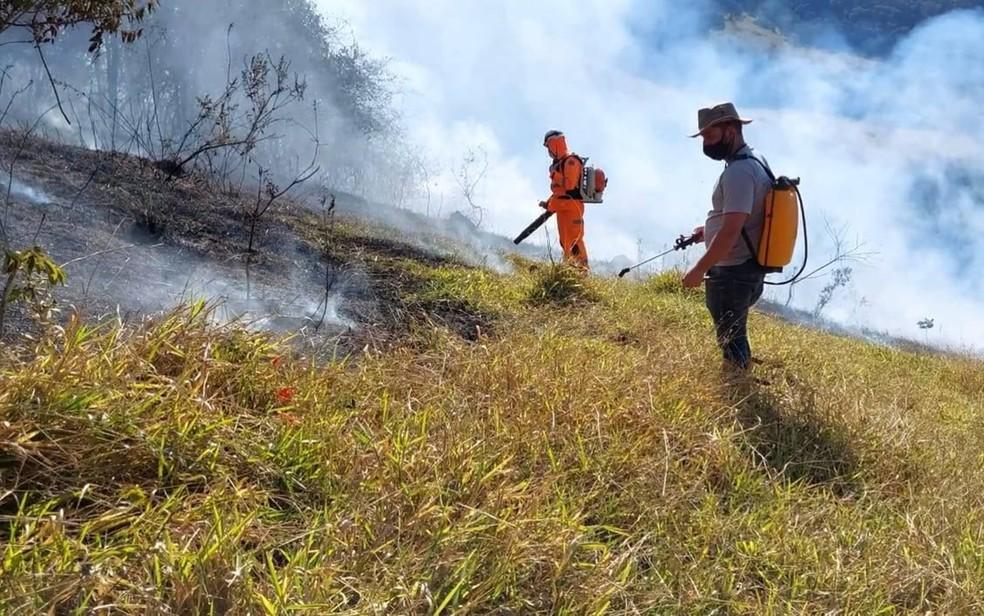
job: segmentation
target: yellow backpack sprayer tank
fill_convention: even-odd
[[[766,198],[763,231],[757,252],[757,259],[760,265],[769,270],[779,271],[791,262],[796,243],[799,224],[799,201],[797,187],[799,180],[782,177],[776,179]]]
[[[761,238],[757,247],[754,246],[746,231],[742,228],[742,235],[751,253],[755,255],[760,266],[770,273],[779,273],[791,262],[796,245],[798,230],[802,219],[804,246],[804,257],[802,267],[792,278],[781,283],[765,283],[769,284],[789,284],[796,280],[805,269],[808,256],[808,237],[806,231],[805,210],[799,188],[800,178],[791,179],[785,176],[776,177],[768,166],[752,155],[738,156],[735,160],[753,160],[761,165],[772,181],[772,185],[765,199],[765,213]]]

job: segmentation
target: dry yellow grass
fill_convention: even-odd
[[[422,331],[405,347],[325,366],[292,355],[287,345],[230,327],[210,326],[206,307],[195,305],[131,331],[72,324],[0,359],[0,599],[7,613],[269,613],[831,614],[972,613],[984,610],[984,526],[980,469],[984,451],[984,366],[974,361],[901,352],[822,334],[755,314],[752,325],[760,383],[729,383],[721,375],[700,293],[685,292],[667,275],[642,284],[582,279],[538,266],[508,278],[477,270],[409,265],[428,280],[419,296],[463,300],[495,318],[493,331],[471,342],[440,328]]]

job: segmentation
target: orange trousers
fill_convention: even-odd
[[[555,212],[558,227],[559,241],[566,260],[583,268],[588,269],[588,254],[584,240],[584,205],[582,201],[553,197],[548,202],[548,210]]]

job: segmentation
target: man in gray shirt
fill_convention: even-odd
[[[728,366],[747,369],[751,361],[751,351],[747,333],[748,311],[761,298],[766,271],[757,263],[755,251],[762,233],[766,195],[773,184],[765,161],[744,142],[742,126],[751,122],[740,117],[732,103],[725,103],[698,111],[698,133],[691,136],[703,138],[703,151],[709,158],[725,161],[726,165],[714,189],[711,208],[704,226],[695,229],[695,234],[704,240],[707,251],[683,279],[685,287],[699,287],[706,277],[706,305],[714,321],[718,343]]]

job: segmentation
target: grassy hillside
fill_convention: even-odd
[[[410,311],[396,341],[331,363],[310,362],[293,343],[210,322],[210,308],[199,303],[138,325],[92,327],[76,320],[0,351],[0,601],[6,613],[244,614],[325,613],[546,613],[589,614],[972,613],[984,609],[984,366],[972,360],[906,353],[802,329],[760,314],[752,316],[753,343],[760,359],[753,382],[730,382],[721,374],[701,294],[682,290],[672,274],[641,283],[579,278],[561,269],[518,261],[512,276],[387,250],[363,235],[363,259],[409,283],[389,288]]]

